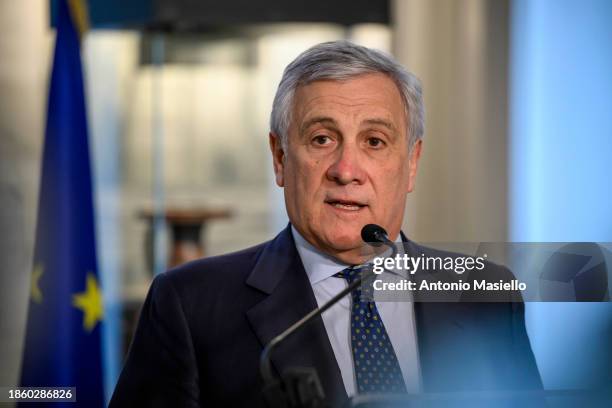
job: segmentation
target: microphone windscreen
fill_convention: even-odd
[[[385,242],[384,238],[387,234],[384,228],[378,225],[374,224],[367,224],[362,228],[361,233],[362,240],[367,243],[377,243],[381,244]]]

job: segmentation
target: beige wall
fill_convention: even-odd
[[[394,30],[394,53],[404,65],[422,79],[426,110],[426,130],[423,153],[415,192],[410,195],[404,228],[411,237],[421,242],[506,240],[507,231],[507,108],[508,2],[479,0],[397,0],[393,2]]]
[[[16,383],[22,346],[21,339],[24,328],[29,280],[29,268],[33,243],[40,160],[46,103],[47,81],[52,35],[47,23],[47,1],[27,0],[18,1],[2,0],[0,6],[0,232],[0,385],[9,386]]]

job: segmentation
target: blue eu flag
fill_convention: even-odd
[[[64,386],[76,387],[77,405],[89,407],[104,406],[101,348],[101,325],[104,314],[100,282],[98,278],[95,245],[93,203],[86,114],[80,51],[80,38],[66,0],[55,2],[58,7],[56,17],[56,40],[48,103],[48,112],[42,166],[34,261],[32,274],[28,318],[21,379],[21,387]]]

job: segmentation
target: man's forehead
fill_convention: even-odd
[[[296,89],[296,96],[304,97],[308,95],[312,97],[334,95],[340,95],[344,92],[350,92],[352,97],[359,98],[376,97],[382,94],[392,98],[397,97],[401,99],[401,93],[394,80],[385,74],[379,73],[366,74],[358,75],[344,79],[323,79],[312,81],[299,85]]]
[[[296,89],[294,101],[294,112],[293,119],[298,123],[294,123],[301,130],[317,123],[333,125],[337,125],[337,119],[335,113],[346,113],[359,116],[360,123],[367,125],[376,125],[395,130],[402,126],[405,119],[405,107],[400,93],[394,81],[384,74],[368,74],[351,78],[347,80],[321,80],[302,85]]]

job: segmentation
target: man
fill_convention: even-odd
[[[259,358],[265,344],[348,285],[360,271],[355,265],[363,264],[361,228],[371,223],[383,226],[392,240],[405,241],[407,252],[436,254],[431,250],[417,246],[400,234],[407,193],[413,191],[422,142],[424,115],[419,81],[389,57],[376,51],[342,41],[320,44],[304,52],[286,68],[274,101],[269,138],[277,184],[283,188],[290,225],[271,241],[237,253],[195,261],[157,277],[151,286],[125,366],[110,406],[254,406],[263,405]],[[327,399],[335,406],[343,404],[349,396],[370,392],[431,392],[530,389],[541,386],[525,330],[522,304],[362,302],[357,291],[281,344],[271,357],[277,374],[291,367],[315,367]]]

